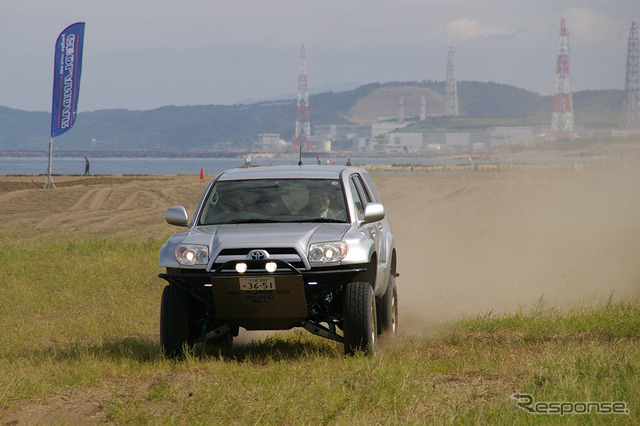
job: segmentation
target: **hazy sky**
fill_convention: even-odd
[[[294,99],[297,93],[300,45],[306,45],[309,93],[347,89],[372,82],[445,80],[448,46],[456,48],[457,80],[493,82],[512,85],[546,95],[554,93],[555,65],[559,47],[559,24],[564,16],[570,36],[571,89],[624,89],[627,42],[632,20],[640,21],[640,0],[52,0],[0,0],[0,30],[2,69],[0,76],[0,105],[25,110],[50,112],[55,38],[66,26],[79,21],[86,22],[83,68],[79,105],[80,112],[114,108],[145,110],[168,105],[196,105],[244,103],[271,98]]]

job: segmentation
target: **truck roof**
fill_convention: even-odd
[[[351,169],[360,173],[367,173],[365,170],[357,167],[341,166],[309,165],[304,165],[300,166],[264,166],[240,168],[230,169],[223,172],[218,176],[218,180],[239,180],[262,179],[339,179],[343,171]]]

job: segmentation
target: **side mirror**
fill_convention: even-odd
[[[181,206],[173,206],[168,208],[165,216],[166,222],[172,225],[178,226],[182,226],[187,227],[188,225],[188,215],[185,207]]]
[[[379,203],[369,203],[365,206],[364,213],[364,223],[369,223],[378,221],[382,220],[385,216],[385,211],[383,205]]]

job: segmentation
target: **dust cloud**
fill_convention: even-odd
[[[605,302],[610,296],[615,300],[624,300],[640,294],[640,171],[637,166],[622,165],[591,169],[533,170],[411,174],[400,175],[376,174],[374,178],[380,190],[396,238],[399,258],[399,288],[400,324],[403,334],[421,334],[440,323],[478,314],[515,312],[521,309],[526,312],[544,299],[545,306],[562,309]]]

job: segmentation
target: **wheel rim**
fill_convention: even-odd
[[[371,298],[373,299],[371,305],[371,315],[370,313],[371,321],[371,328],[370,326],[371,334],[371,341],[370,339],[371,345],[371,351],[375,351],[377,333],[376,312],[375,303],[375,299]]]
[[[397,332],[397,317],[398,313],[397,308],[397,301],[396,294],[394,291],[391,306],[391,314],[392,312],[391,321],[391,331],[394,336]]]
[[[398,297],[397,288],[394,286],[393,300],[394,304],[394,309],[393,313],[394,319],[394,335],[397,335],[398,333],[399,310],[398,303]]]

